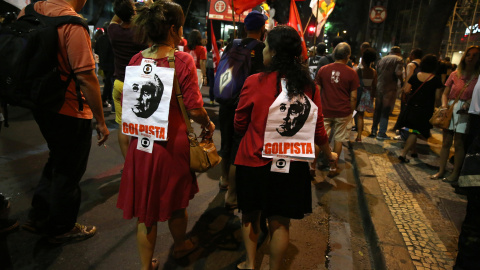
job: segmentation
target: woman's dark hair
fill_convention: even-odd
[[[202,44],[202,36],[199,30],[194,29],[190,34],[188,40],[187,46],[189,50],[193,50],[197,47],[195,46],[201,46]]]
[[[421,60],[420,64],[420,68],[421,72],[430,73],[435,73],[439,62],[437,56],[433,54],[426,54]]]
[[[275,53],[269,65],[265,67],[265,73],[278,72],[277,81],[277,89],[280,94],[281,90],[280,82],[282,77],[286,77],[286,86],[289,98],[297,94],[304,95],[304,89],[309,86],[314,90],[315,85],[311,77],[308,67],[302,63],[302,43],[299,35],[295,29],[289,26],[282,25],[274,28],[267,34],[267,41],[270,51],[274,51]]]
[[[414,57],[415,58],[409,60],[421,59],[423,56],[423,51],[421,49],[417,48],[411,51],[410,55]]]
[[[134,20],[135,38],[137,43],[142,44],[146,44],[150,43],[157,44],[166,41],[171,27],[173,25],[175,30],[177,30],[184,25],[184,18],[183,11],[180,5],[169,0],[157,0],[149,7],[145,6],[138,10],[137,15]],[[180,41],[181,37],[178,37],[178,42]]]
[[[130,23],[131,19],[135,15],[135,11],[134,6],[132,0],[115,0],[113,4],[113,8],[115,15],[117,15],[122,21],[126,23]]]
[[[375,61],[377,57],[377,53],[376,53],[375,49],[371,48],[367,48],[363,53],[362,58],[362,65],[365,66],[370,66],[371,63]]]

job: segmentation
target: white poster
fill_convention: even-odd
[[[266,158],[283,157],[288,157],[294,160],[309,161],[315,159],[315,150],[314,139],[318,108],[310,98],[306,96],[296,96],[289,99],[286,88],[286,81],[282,78],[282,92],[273,103],[270,107],[268,116],[266,126],[262,156]]]
[[[140,66],[127,66],[123,91],[122,118],[122,132],[127,135],[145,138],[150,138],[154,141],[166,141],[168,132],[168,121],[170,101],[173,87],[174,69],[163,67],[157,67],[155,61],[151,59],[143,59]]]

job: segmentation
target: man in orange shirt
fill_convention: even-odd
[[[24,224],[23,228],[32,232],[46,234],[51,243],[63,243],[75,240],[78,241],[86,239],[94,235],[96,231],[95,226],[86,226],[76,223],[81,200],[79,183],[86,169],[92,139],[91,120],[95,117],[98,136],[97,145],[103,145],[108,138],[109,132],[105,124],[101,98],[99,82],[95,74],[95,63],[93,58],[90,38],[88,32],[83,26],[75,24],[68,24],[58,27],[59,47],[58,53],[59,67],[63,80],[67,81],[68,75],[73,71],[77,80],[71,80],[65,95],[65,101],[60,111],[52,111],[47,108],[38,109],[33,111],[34,117],[48,145],[50,152],[39,183],[34,194],[28,222]],[[35,3],[34,10],[40,14],[52,17],[68,15],[81,17],[78,13],[85,4],[86,0],[49,0]],[[79,84],[82,95],[83,110],[76,93],[76,84]],[[21,10],[19,17],[25,15],[25,10]]]

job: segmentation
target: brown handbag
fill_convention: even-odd
[[[212,138],[204,138],[200,143],[190,123],[183,100],[183,96],[180,90],[177,78],[175,72],[174,79],[174,87],[179,105],[183,115],[187,128],[187,135],[189,140],[190,150],[190,169],[195,172],[204,172],[220,163],[221,158],[218,154],[215,146],[213,142]],[[174,50],[170,50],[168,58],[169,65],[171,68],[175,68],[175,63]]]
[[[453,110],[455,105],[458,101],[460,97],[468,86],[470,82],[471,82],[473,78],[472,78],[465,84],[453,103],[447,108],[435,108],[435,110],[429,122],[435,127],[444,129],[448,129],[450,124],[451,119],[453,115]]]

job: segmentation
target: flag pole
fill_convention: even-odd
[[[234,1],[232,0],[232,19],[234,31],[234,39],[238,38],[237,37],[237,35],[235,27],[235,16],[234,5]]]
[[[317,41],[316,43],[317,36],[318,20],[319,3],[319,0],[317,0],[317,4],[316,17],[317,23],[316,21],[315,26],[314,43],[314,47],[315,53],[316,51]]]
[[[312,12],[311,16],[310,16],[305,28],[304,27],[303,34],[304,35],[308,27],[310,21],[313,15],[313,14]]]

